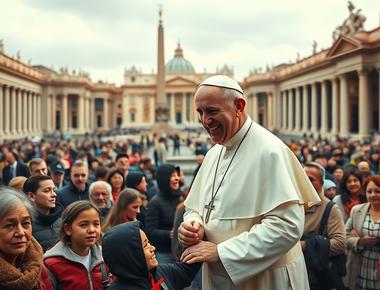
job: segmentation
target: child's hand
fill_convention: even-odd
[[[188,222],[183,222],[180,226],[178,232],[178,239],[182,246],[183,246],[187,247],[195,244],[202,240],[202,239],[204,235],[204,229],[202,225],[199,222],[195,221],[186,221]]]

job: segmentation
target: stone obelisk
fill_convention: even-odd
[[[155,123],[153,127],[153,131],[157,132],[161,132],[170,131],[169,123],[169,110],[166,103],[165,80],[165,68],[164,45],[164,30],[162,22],[162,7],[160,4],[159,13],[158,38],[157,61],[157,71],[156,88],[157,96],[156,94],[155,113]]]

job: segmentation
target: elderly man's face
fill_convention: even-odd
[[[220,144],[225,144],[240,128],[242,124],[240,124],[240,119],[237,115],[242,113],[237,108],[236,104],[228,101],[223,95],[223,89],[218,87],[206,86],[201,86],[196,93],[195,98],[195,105],[200,121],[209,134],[213,142]]]
[[[314,167],[305,167],[305,171],[315,190],[320,194],[322,191],[323,186],[323,182],[320,178],[320,170]]]
[[[106,207],[108,199],[109,199],[110,195],[107,190],[105,186],[99,185],[97,185],[93,190],[90,196],[91,201],[99,208],[101,209]]]

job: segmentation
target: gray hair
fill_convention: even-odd
[[[77,162],[76,160],[72,166],[73,167],[77,168],[80,167],[86,167],[88,170],[88,164],[85,162],[81,160],[77,160]]]
[[[25,207],[29,213],[32,219],[32,217],[34,213],[34,211],[33,207],[26,195],[15,189],[10,187],[0,187],[0,220],[4,218],[10,210],[11,210],[21,205]]]
[[[112,194],[112,188],[110,184],[104,181],[98,180],[100,181],[96,181],[92,183],[91,184],[89,188],[89,195],[92,195],[94,190],[96,189],[94,188],[101,186],[105,187],[105,188],[110,195]]]
[[[323,183],[324,183],[326,170],[325,169],[322,165],[316,162],[308,162],[303,166],[308,167],[310,167],[318,169],[320,172],[319,176],[319,180]]]
[[[228,88],[222,88],[223,90],[223,95],[226,100],[230,103],[232,103],[238,98],[243,98],[245,99],[244,95],[239,92],[236,90]]]

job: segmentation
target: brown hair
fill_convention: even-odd
[[[364,194],[366,193],[366,189],[368,185],[371,181],[375,183],[376,186],[380,187],[380,175],[371,175],[373,176],[368,176],[365,180],[362,187]]]
[[[91,209],[95,209],[99,216],[99,222],[100,220],[100,212],[98,208],[89,201],[85,200],[80,200],[82,201],[77,201],[70,204],[64,211],[62,217],[62,225],[60,230],[59,237],[60,241],[67,245],[71,244],[71,237],[66,234],[64,227],[73,223],[80,213],[86,210]]]
[[[104,222],[102,229],[103,231],[104,232],[112,227],[122,223],[124,222],[125,214],[125,210],[128,206],[129,205],[139,198],[141,198],[139,193],[137,190],[130,188],[126,188],[120,192],[118,199],[113,206]]]

